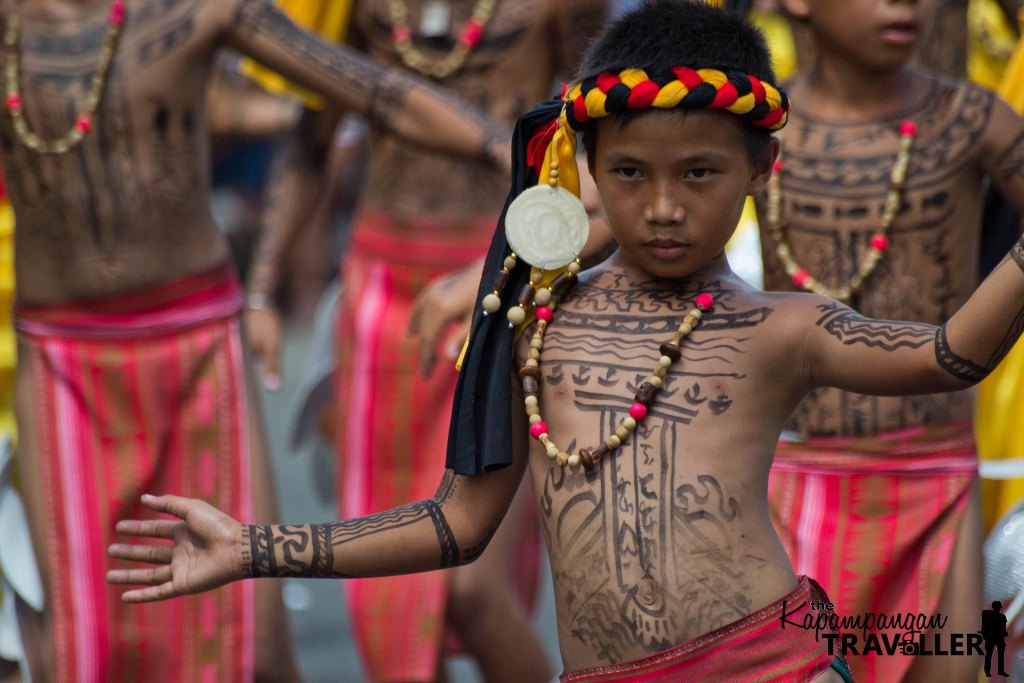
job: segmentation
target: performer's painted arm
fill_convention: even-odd
[[[114,569],[106,574],[109,583],[147,586],[124,592],[124,602],[149,602],[207,591],[236,580],[263,577],[358,578],[420,572],[448,568],[472,562],[482,554],[513,499],[526,467],[526,425],[521,410],[514,410],[514,458],[511,466],[476,476],[461,476],[447,469],[435,497],[365,517],[324,524],[284,525],[243,525],[203,501],[172,496],[145,496],[142,503],[149,509],[179,518],[147,521],[127,520],[119,522],[116,531],[122,535],[174,541],[168,545],[111,544],[109,551],[111,557],[156,565],[150,568]]]
[[[328,170],[328,161],[342,114],[335,109],[316,111],[305,109],[291,137],[274,163],[264,197],[260,237],[248,278],[245,323],[251,347],[261,365],[262,382],[267,389],[273,391],[280,387],[280,360],[283,338],[283,325],[276,300],[283,272],[302,231],[310,226],[331,190],[332,177]]]
[[[472,159],[482,160],[504,169],[509,168],[509,132],[464,102],[427,82],[381,66],[348,48],[332,44],[298,27],[270,0],[217,0],[211,10],[219,12],[224,44],[258,61],[296,83],[323,96],[336,107],[361,113],[372,122],[415,144]]]
[[[1021,239],[962,307],[942,326],[870,319],[831,299],[820,297],[803,342],[807,353],[805,367],[809,386],[833,386],[863,394],[884,395],[907,395],[964,389],[981,381],[997,366],[1024,330],[1024,238]]]

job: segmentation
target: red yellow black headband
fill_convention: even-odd
[[[543,161],[534,164],[541,185],[549,184],[549,171],[552,160],[557,159],[562,170],[557,185],[579,195],[579,182],[569,163],[576,155],[576,134],[592,120],[613,115],[652,108],[671,109],[676,108],[722,110],[740,116],[756,127],[775,132],[785,126],[790,108],[789,100],[783,91],[751,75],[735,71],[726,72],[704,68],[674,67],[663,74],[652,76],[642,69],[630,68],[617,73],[607,72],[583,79],[565,93],[557,128],[548,132],[547,149]]]

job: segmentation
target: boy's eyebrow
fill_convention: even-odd
[[[729,155],[712,150],[701,151],[679,156],[672,161],[675,163],[685,163],[689,164],[696,163],[721,161]],[[605,162],[612,164],[633,164],[637,165],[645,163],[643,159],[625,152],[613,152],[605,154]]]

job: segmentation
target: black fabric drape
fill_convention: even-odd
[[[503,292],[501,310],[484,317],[478,303],[492,290],[494,281],[509,251],[504,229],[505,216],[510,204],[519,193],[538,182],[537,175],[527,166],[527,146],[533,134],[542,126],[551,123],[561,112],[562,100],[553,99],[541,103],[517,121],[512,140],[512,186],[496,228],[485,262],[467,349],[456,386],[448,440],[446,467],[458,474],[475,475],[511,464],[511,382],[513,367],[513,332],[509,329],[506,314],[529,279],[530,266],[520,261],[511,273],[510,279]]]

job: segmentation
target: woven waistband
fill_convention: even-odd
[[[236,315],[242,310],[244,298],[241,284],[233,266],[225,264],[209,271],[188,276],[152,287],[115,296],[73,303],[37,306],[15,305],[16,328],[19,332],[35,336],[96,339],[158,336]]]
[[[943,425],[922,426],[886,432],[868,437],[810,437],[802,441],[782,440],[778,442],[773,470],[801,470],[892,473],[925,476],[940,473],[972,473],[978,470],[977,450],[971,420],[962,420]]]

